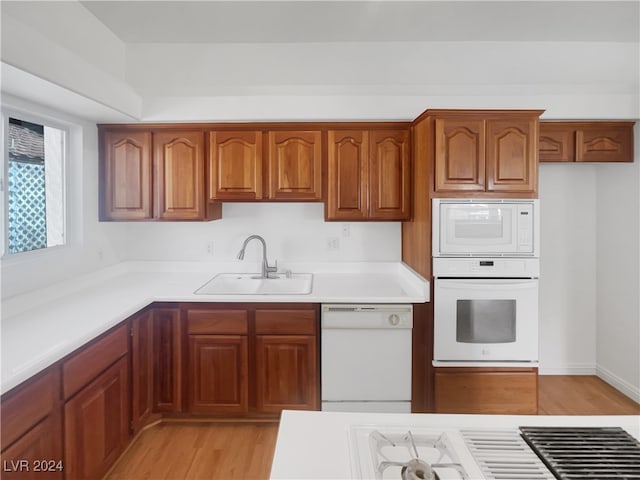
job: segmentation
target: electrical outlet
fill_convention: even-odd
[[[340,246],[340,241],[338,237],[330,237],[328,238],[327,239],[327,250],[339,250]]]
[[[350,224],[348,223],[343,223],[342,226],[342,237],[346,238],[349,237],[350,237]]]
[[[212,241],[210,241],[206,243],[206,251],[208,255],[213,256],[214,252],[214,242]]]

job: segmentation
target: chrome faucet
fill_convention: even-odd
[[[251,235],[245,239],[241,249],[236,257],[241,260],[244,260],[245,250],[247,245],[251,240],[255,239],[259,240],[262,244],[263,250],[262,271],[261,278],[271,278],[269,273],[273,273],[277,271],[277,260],[275,266],[272,267],[268,265],[267,254],[267,249],[265,240],[261,236],[257,235]]]

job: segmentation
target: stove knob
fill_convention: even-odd
[[[400,319],[398,315],[396,314],[391,314],[390,316],[389,314],[388,320],[389,324],[393,326],[396,326],[400,323]]]

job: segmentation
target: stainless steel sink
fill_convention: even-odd
[[[259,274],[253,273],[221,273],[214,277],[194,292],[195,294],[214,295],[303,295],[311,293],[312,285],[313,275],[308,273],[302,273],[292,274],[288,276],[283,274],[273,275],[273,278],[262,278]]]

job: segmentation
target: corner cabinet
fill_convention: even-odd
[[[409,129],[400,129],[396,130],[328,130],[328,187],[326,207],[326,220],[404,220],[410,217],[411,192],[410,187],[411,164],[410,159]]]
[[[146,127],[99,127],[100,149],[100,219],[110,221],[153,220],[210,220],[222,217],[220,204],[209,202],[206,195],[205,172],[205,147],[204,132],[196,130],[154,130]]]
[[[539,154],[539,162],[633,162],[634,158],[633,145],[633,132],[634,122],[559,122],[549,121],[540,123]]]
[[[534,196],[537,191],[538,163],[537,159],[538,139],[538,117],[543,111],[426,111],[425,116],[433,118],[434,152],[434,196],[475,196],[480,195],[499,196],[505,194],[512,194]]]

